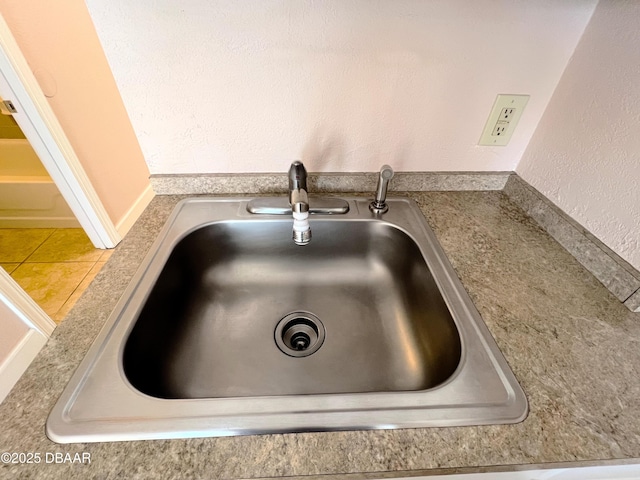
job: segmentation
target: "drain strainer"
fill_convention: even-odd
[[[293,357],[303,357],[308,356],[316,352],[322,345],[325,338],[325,328],[319,318],[312,314],[307,312],[295,312],[287,315],[282,319],[278,323],[275,330],[275,340],[278,347],[283,353]]]

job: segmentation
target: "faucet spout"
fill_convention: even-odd
[[[291,164],[289,171],[289,201],[291,206],[293,218],[293,240],[298,245],[307,245],[311,239],[311,231],[308,219],[309,215],[309,203],[307,187],[307,173],[303,163],[299,161],[296,161]]]
[[[288,174],[289,180],[289,201],[293,206],[294,202],[293,196],[295,191],[304,191],[305,197],[308,191],[307,186],[307,172],[302,162],[296,161],[291,164]],[[307,201],[308,204],[308,198]]]

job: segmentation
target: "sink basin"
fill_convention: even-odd
[[[298,246],[291,240],[291,219],[284,215],[248,213],[249,199],[187,199],[178,205],[121,300],[62,395],[47,421],[47,433],[52,440],[64,443],[304,431],[465,425],[520,422],[528,413],[525,396],[415,203],[407,199],[388,199],[389,211],[383,215],[371,213],[365,199],[349,199],[347,214],[311,216],[312,240],[307,246]]]
[[[291,241],[291,220],[284,218],[274,221],[224,221],[200,227],[177,242],[140,313],[124,348],[123,366],[126,377],[137,390],[157,398],[205,398],[417,390],[433,388],[453,375],[461,356],[461,342],[455,323],[417,246],[405,232],[385,222],[317,220],[313,222],[313,242],[302,248]],[[326,336],[318,350],[306,357],[294,356],[280,350],[273,335],[279,321],[290,314],[324,329]]]

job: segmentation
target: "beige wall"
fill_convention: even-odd
[[[499,2],[492,0],[241,0],[137,1],[125,0],[85,0],[152,174],[236,172],[284,172],[292,159],[301,158],[310,171],[374,171],[387,162],[398,171],[514,170],[595,7],[596,0],[546,0]],[[481,147],[477,145],[497,93],[532,95],[510,143],[507,147]]]
[[[17,42],[49,101],[54,112],[71,143],[106,210],[114,224],[118,224],[149,184],[147,167],[86,7],[83,0],[44,1],[40,0],[0,0],[0,10]]]
[[[635,267],[640,269],[640,17],[640,1],[600,1],[574,54],[516,171],[526,180]]]

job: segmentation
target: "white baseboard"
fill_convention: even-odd
[[[116,223],[116,229],[122,238],[124,237],[154,197],[155,194],[151,184],[149,184],[121,219]]]
[[[42,348],[46,343],[48,339],[34,329],[28,331],[24,338],[19,342],[6,359],[0,366],[0,403],[3,401]]]

